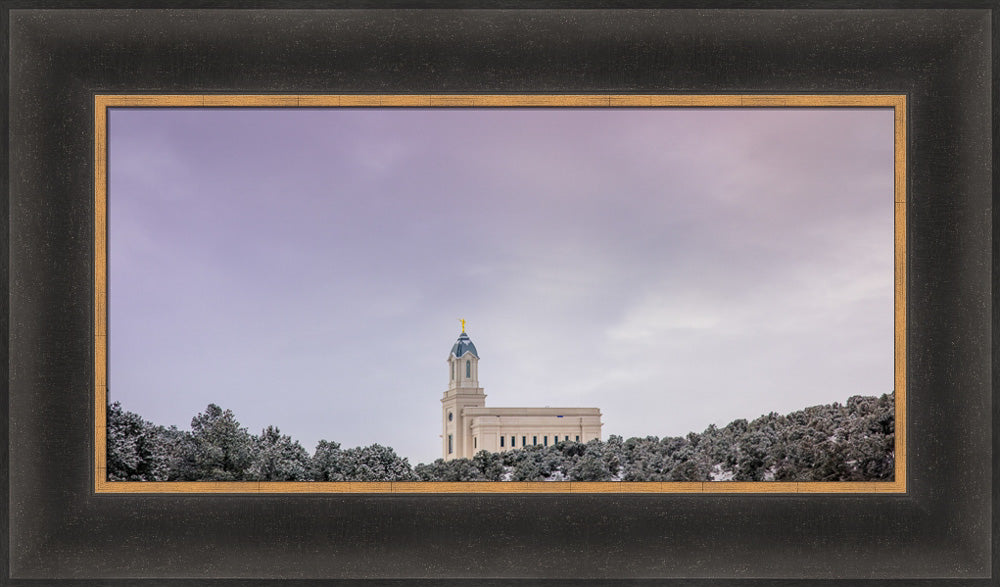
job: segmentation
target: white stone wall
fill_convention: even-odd
[[[462,457],[470,458],[480,450],[499,452],[534,445],[551,445],[564,440],[583,442],[601,438],[601,414],[598,408],[501,408],[471,407],[464,410],[463,421],[468,423],[468,440]],[[503,446],[500,445],[500,437],[504,438]],[[511,447],[511,438],[515,441]]]
[[[442,398],[442,454],[444,459],[470,458],[480,450],[495,452],[517,449],[534,444],[544,445],[567,440],[583,442],[601,438],[601,412],[596,408],[485,408],[486,395],[478,380],[478,357],[468,352],[461,357],[448,354],[449,387]],[[466,360],[469,367],[469,376],[466,376]],[[500,445],[500,437],[504,438],[503,446]],[[449,452],[449,436],[452,450]],[[515,443],[511,447],[512,436]]]

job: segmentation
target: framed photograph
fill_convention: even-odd
[[[97,95],[96,99],[95,348],[95,476],[97,492],[749,492],[905,493],[905,362],[892,360],[905,350],[905,95],[400,95],[380,96]],[[432,335],[457,306],[480,316],[503,368],[494,377],[522,407],[487,406],[478,350],[462,323],[441,375],[434,378]],[[164,428],[124,408],[135,404],[155,422],[208,403],[187,429]],[[259,422],[252,434],[218,401],[243,414],[286,415],[281,427]],[[742,385],[729,384],[734,370],[714,368],[722,356],[740,366]],[[524,332],[545,323],[539,343],[525,343]],[[281,429],[312,435],[305,447]],[[563,404],[531,406],[549,394]],[[782,405],[797,409],[786,415],[762,407]],[[576,400],[604,406],[567,408]],[[648,430],[680,432],[660,439]]]
[[[8,384],[4,584],[79,582],[447,584],[765,584],[775,580],[859,584],[931,579],[953,585],[987,585],[995,578],[992,348],[991,9],[814,10],[792,5],[709,9],[530,9],[523,7],[270,8],[241,5],[223,9],[5,8],[9,51]]]

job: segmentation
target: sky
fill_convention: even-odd
[[[192,418],[212,402],[230,410],[252,434],[274,424],[312,452],[321,438],[350,446],[386,444],[415,464],[440,458],[441,396],[448,386],[447,356],[464,320],[481,358],[479,373],[488,406],[600,407],[604,436],[674,436],[743,418],[893,391],[893,113],[884,109],[118,109],[109,115],[109,399],[157,424],[189,429]]]

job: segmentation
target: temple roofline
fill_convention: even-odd
[[[574,407],[575,408],[545,407],[541,408],[533,407],[466,407],[463,411],[463,415],[472,416],[492,415],[503,416],[516,416],[533,415],[556,416],[560,415],[565,416],[587,416],[600,415],[600,409],[596,408]]]

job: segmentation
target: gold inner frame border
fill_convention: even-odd
[[[907,99],[903,94],[687,94],[467,95],[361,95],[275,94],[247,95],[225,94],[95,94],[94,251],[94,489],[96,493],[283,494],[374,494],[542,493],[546,494],[621,493],[785,494],[798,493],[825,494],[851,493],[906,494],[906,173]],[[669,482],[549,482],[315,482],[107,481],[106,445],[107,391],[107,252],[108,108],[308,107],[319,108],[461,107],[466,108],[534,107],[585,108],[892,108],[894,112],[894,316],[895,454],[894,481],[849,482],[827,481],[812,482],[738,481]]]

